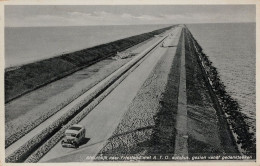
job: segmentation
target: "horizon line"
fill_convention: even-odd
[[[210,22],[194,23],[184,23],[168,24],[159,24],[161,23],[155,24],[107,24],[103,25],[105,24],[88,25],[56,25],[44,26],[46,25],[40,26],[4,26],[4,28],[21,28],[38,27],[78,27],[95,26],[136,26],[141,25],[139,26],[144,25],[170,25],[187,24],[222,24],[227,23],[225,24],[232,23],[256,23],[256,21],[254,22]]]

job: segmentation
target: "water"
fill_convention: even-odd
[[[16,28],[12,27],[5,27],[5,68],[24,64],[40,60],[45,59],[65,53],[71,52],[82,49],[109,42],[131,36],[147,32],[166,27],[171,25],[121,25],[117,26],[95,26],[73,27],[20,27]]]
[[[247,120],[247,122],[255,133],[256,120],[255,122],[256,114],[256,95],[255,84],[256,80],[255,76],[256,64],[256,23],[231,23],[227,24],[199,24],[187,25],[193,35],[197,40],[202,47],[204,52],[208,55],[214,66],[218,69],[221,79],[224,83],[226,85],[226,89],[233,98],[237,100],[242,109],[242,112],[246,114],[250,119]]]

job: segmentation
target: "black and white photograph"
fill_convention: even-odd
[[[1,150],[4,156],[2,163],[98,163],[106,162],[145,163],[209,162],[231,162],[256,163],[256,57],[257,30],[256,25],[256,4],[109,4],[78,5],[72,4],[7,4],[3,5],[4,22],[3,29],[4,36],[3,77],[3,129],[1,136],[4,146]]]

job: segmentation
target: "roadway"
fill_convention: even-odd
[[[145,60],[116,87],[106,98],[102,100],[100,104],[95,107],[79,124],[86,126],[86,142],[77,149],[73,148],[63,148],[60,142],[53,147],[39,162],[83,162],[90,161],[96,156],[106,143],[109,137],[111,137],[117,126],[128,109],[128,107],[147,78],[160,59],[166,52],[168,48],[167,45],[175,41],[179,41],[180,34],[182,27],[178,27],[173,29],[169,37],[164,40],[164,47],[157,46],[153,51],[149,53]]]

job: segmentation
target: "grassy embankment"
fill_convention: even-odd
[[[225,133],[227,126],[223,126],[224,123],[230,126],[235,134],[235,136],[237,143],[241,148],[245,154],[252,155],[254,159],[256,156],[256,141],[254,137],[253,138],[254,133],[251,133],[248,124],[246,124],[245,119],[248,117],[242,113],[239,105],[237,101],[232,98],[225,89],[225,85],[221,80],[217,70],[212,64],[208,57],[203,52],[201,47],[188,30],[188,34],[193,43],[195,48],[197,49],[196,54],[198,58],[200,58],[199,62],[205,65],[200,67],[204,70],[205,74],[210,81],[209,85],[214,94],[219,105],[217,106],[221,107],[222,111],[218,112],[219,118],[220,123],[222,123],[222,127],[220,131],[222,135],[222,140],[223,146],[227,147],[230,146],[226,144],[227,140],[228,139],[224,136],[232,133]],[[228,117],[225,119],[222,117]],[[231,149],[226,149],[229,151]]]
[[[178,96],[179,70],[181,46],[179,41],[177,53],[174,57],[172,49],[176,48],[170,48],[158,63],[141,88],[133,101],[130,105],[128,110],[112,136],[96,158],[100,155],[111,155],[115,156],[126,155],[140,155],[159,154],[172,153],[174,148],[174,140],[175,134],[174,127],[175,123],[174,118],[177,111],[177,99],[171,96]]]
[[[234,153],[239,154],[236,148],[235,144],[224,120],[219,116],[220,109],[217,105],[218,101],[214,99],[214,94],[211,92],[209,84],[207,82],[207,78],[201,67],[193,45],[190,37],[186,29],[185,42],[186,57],[187,87],[187,95],[188,127],[188,131],[189,135],[188,140],[188,147],[189,155],[207,155],[222,154],[223,152],[228,153]]]
[[[163,32],[164,31],[172,27],[165,28],[142,34],[123,39],[82,50],[71,53],[66,54],[56,57],[28,64],[21,66],[13,70],[5,71],[5,101],[6,103],[18,97],[38,88],[58,79],[62,78],[91,64],[104,58],[115,55],[117,51],[121,51],[148,39]]]

